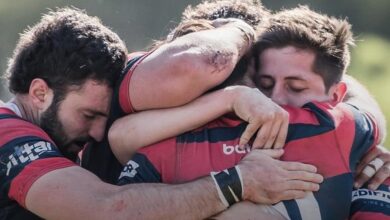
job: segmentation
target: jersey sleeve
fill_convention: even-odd
[[[140,52],[136,53],[134,53],[129,55],[129,60],[126,67],[123,72],[121,78],[119,85],[117,86],[118,94],[116,97],[118,98],[118,104],[120,108],[123,112],[125,114],[129,114],[135,112],[130,96],[130,84],[133,73],[136,68],[150,53]]]
[[[369,190],[366,188],[357,189],[352,192],[352,202],[350,216],[350,220],[381,220],[390,219],[390,189],[389,191],[390,183],[390,179],[388,179],[382,184],[381,184],[377,190]]]
[[[140,153],[136,153],[132,159],[125,165],[119,177],[118,181],[118,185],[122,185],[134,183],[155,183],[162,182],[161,176],[160,174],[154,166],[148,159],[146,156]]]
[[[25,208],[25,199],[28,192],[33,183],[42,176],[53,170],[77,165],[63,157],[55,145],[46,134],[41,129],[30,123],[14,117],[2,118],[0,124],[0,156],[1,161],[0,166],[0,186],[1,200],[5,204],[15,201]]]

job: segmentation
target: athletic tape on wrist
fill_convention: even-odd
[[[240,170],[238,166],[219,172],[211,172],[210,174],[214,181],[217,187],[218,193],[221,200],[226,207],[233,205],[233,204],[242,200],[243,188],[243,184]]]

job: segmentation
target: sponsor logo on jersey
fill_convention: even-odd
[[[234,153],[239,154],[245,154],[249,152],[250,150],[250,146],[248,145],[245,146],[244,149],[240,149],[239,145],[232,146],[232,145],[223,144],[222,149],[223,147],[223,153],[226,155],[230,155]]]
[[[390,192],[383,191],[379,190],[372,191],[367,189],[357,189],[359,190],[354,190],[352,193],[352,202],[359,199],[368,200],[374,200],[383,202],[390,203]]]
[[[139,167],[139,166],[140,165],[132,160],[130,160],[126,165],[122,171],[119,178],[120,179],[124,177],[133,178],[137,173],[136,169]]]
[[[33,161],[39,158],[41,154],[42,154],[49,151],[53,151],[51,144],[48,142],[42,141],[40,141],[33,144],[31,144],[27,143],[21,146],[18,146],[14,147],[14,153],[8,156],[7,171],[6,175],[8,176],[12,168],[21,164],[22,164]]]

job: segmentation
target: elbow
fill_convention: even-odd
[[[176,63],[181,66],[177,68],[186,68],[181,71],[192,76],[192,82],[198,82],[202,85],[206,87],[205,90],[212,88],[220,84],[227,79],[232,72],[238,60],[238,51],[234,51],[226,49],[214,49],[214,50],[202,48],[194,48],[187,51],[181,55],[180,60]]]

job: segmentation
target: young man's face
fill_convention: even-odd
[[[93,139],[97,141],[102,140],[109,110],[109,105],[111,100],[112,90],[106,85],[88,79],[80,89],[70,91],[61,102],[57,103],[53,102],[51,106],[41,115],[41,126],[51,137],[65,156],[71,159],[76,159],[77,154],[87,142]]]
[[[260,90],[278,104],[300,107],[306,103],[312,101],[328,101],[332,100],[333,91],[332,87],[327,93],[323,78],[314,72],[312,67],[315,59],[315,55],[312,51],[301,49],[291,46],[280,48],[271,48],[264,50],[260,57],[260,68],[255,77],[255,84]]]

